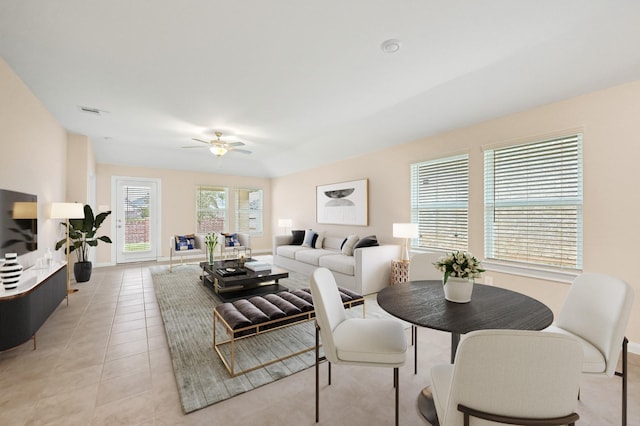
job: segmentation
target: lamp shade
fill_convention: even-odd
[[[278,226],[281,227],[288,228],[292,227],[292,219],[279,219],[278,222]]]
[[[419,237],[419,233],[418,224],[410,223],[393,223],[393,237],[398,238],[415,238]]]
[[[53,219],[84,219],[84,205],[81,203],[52,203],[51,208],[51,212],[50,217]]]

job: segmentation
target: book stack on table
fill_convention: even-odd
[[[269,263],[258,261],[248,261],[250,262],[245,262],[244,267],[251,270],[256,271],[267,271],[271,270],[272,265]]]

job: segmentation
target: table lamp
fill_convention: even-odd
[[[409,262],[409,239],[419,237],[419,233],[418,224],[410,223],[393,223],[393,237],[398,238],[404,238],[403,246],[400,260],[404,262]]]
[[[278,222],[278,226],[284,228],[284,232],[286,235],[287,231],[287,228],[291,228],[292,226],[292,219],[279,219]]]
[[[67,279],[67,295],[73,292],[70,287],[70,262],[69,255],[70,257],[69,230],[69,219],[84,219],[84,207],[82,203],[52,203],[50,217],[53,219],[66,219],[66,247]],[[67,298],[67,305],[68,303],[68,296]]]

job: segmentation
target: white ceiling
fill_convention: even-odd
[[[318,1],[282,0],[156,0],[142,1],[120,0],[0,0],[0,55],[67,130],[91,137],[99,163],[169,168],[251,176],[280,176],[562,99],[640,78],[640,0],[330,0]],[[230,153],[218,160],[205,149],[184,149],[193,137],[212,138],[214,129],[240,137],[253,154]],[[400,40],[403,46],[396,54],[383,53],[379,44],[392,37]],[[80,110],[80,105],[104,111],[99,117]]]

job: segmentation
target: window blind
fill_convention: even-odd
[[[411,164],[411,201],[412,223],[418,223],[420,238],[412,242],[414,247],[444,250],[468,250],[468,197],[469,187],[468,154],[435,160]]]
[[[263,232],[263,189],[236,189],[236,232],[258,234]]]
[[[485,258],[573,269],[582,269],[582,136],[579,134],[551,140],[485,151]]]
[[[149,215],[150,203],[150,188],[146,186],[124,186],[122,189],[123,193],[125,222],[124,245],[121,249],[124,253],[149,251],[150,247],[150,219]]]
[[[196,233],[225,232],[227,225],[227,211],[228,189],[224,187],[208,186],[199,184],[196,188]]]

